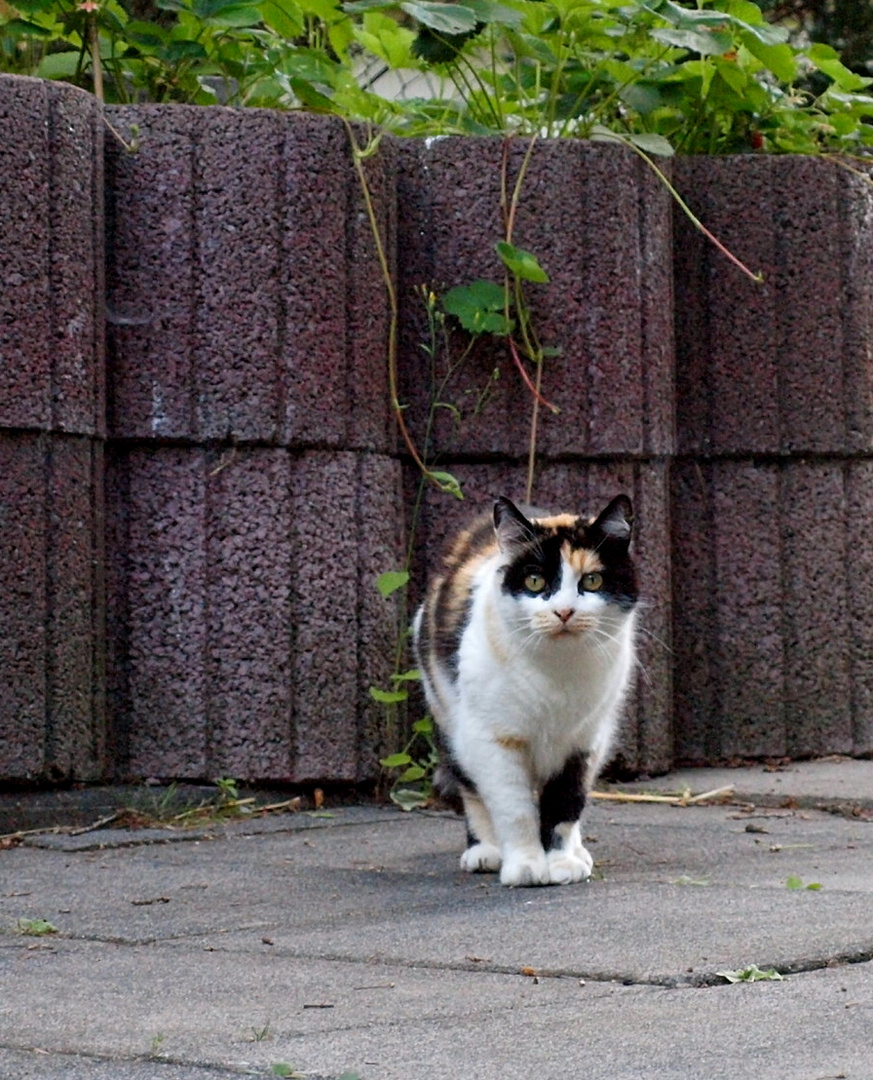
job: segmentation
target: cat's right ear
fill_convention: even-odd
[[[494,527],[499,546],[502,552],[507,553],[536,539],[536,532],[533,525],[521,512],[510,499],[500,496],[494,504]]]

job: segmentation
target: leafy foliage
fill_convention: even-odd
[[[95,66],[100,66],[107,100],[246,104],[322,110],[381,125],[404,134],[497,133],[591,136],[600,128],[636,139],[663,140],[682,153],[861,151],[873,144],[871,79],[845,64],[831,44],[790,35],[789,27],[768,22],[752,0],[703,0],[699,7],[668,0],[398,0],[80,0],[0,0],[0,69],[95,86]],[[373,62],[399,73],[406,83],[432,70],[446,79],[454,92],[396,100],[378,95],[370,85]]]
[[[729,983],[767,981],[783,981],[783,976],[774,968],[763,970],[759,969],[757,965],[751,964],[744,968],[735,970],[725,970],[715,973],[720,977],[724,978]]]

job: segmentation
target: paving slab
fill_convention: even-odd
[[[454,814],[404,814],[385,807],[348,807],[205,827],[186,843],[117,830],[37,838],[0,854],[0,1076],[12,1080],[203,1080],[239,1075],[268,1076],[281,1064],[312,1080],[356,1076],[361,1080],[528,1080],[708,1077],[727,1080],[745,1073],[773,1080],[869,1079],[873,1025],[873,821],[813,808],[799,789],[797,805],[724,804],[687,806],[595,801],[586,813],[584,832],[597,861],[594,880],[567,888],[505,890],[492,875],[468,876],[457,868],[465,830]],[[784,979],[730,985],[717,973],[755,965],[783,973]],[[869,763],[840,763],[841,793],[862,791]],[[40,936],[20,932],[38,918],[52,923],[59,933]],[[756,786],[756,770],[731,770],[739,791]],[[711,769],[692,774],[696,793],[717,786]],[[663,790],[682,789],[682,774],[657,781]]]
[[[737,800],[766,805],[824,806],[830,808],[873,808],[873,760],[853,759],[836,755],[821,759],[730,768],[678,769],[661,778],[621,785],[621,789],[630,792],[691,790],[697,792],[732,786]]]

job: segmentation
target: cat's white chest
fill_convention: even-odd
[[[484,738],[497,743],[517,741],[529,748],[535,773],[546,778],[574,751],[600,752],[612,739],[632,666],[632,615],[609,642],[558,640],[537,651],[514,646],[511,637],[500,635],[489,620],[488,604],[483,600],[463,637],[459,651],[458,682],[459,702],[457,739],[476,742]]]

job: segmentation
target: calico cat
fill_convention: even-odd
[[[483,516],[457,537],[413,622],[414,643],[428,704],[437,723],[442,760],[436,779],[446,797],[460,798],[467,820],[468,846],[460,859],[466,872],[500,871],[500,881],[507,886],[566,884],[589,878],[594,862],[582,842],[579,820],[588,792],[609,753],[635,661],[634,628],[638,590],[635,569],[629,553],[633,517],[630,499],[619,494],[595,520],[572,515],[548,516],[529,510],[529,518],[506,497],[498,498],[492,515]]]

